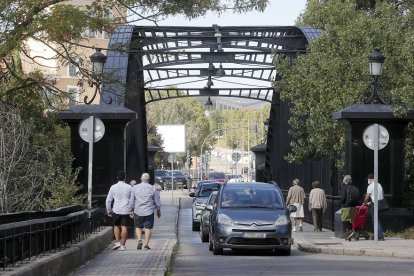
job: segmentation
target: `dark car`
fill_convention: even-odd
[[[200,227],[200,223],[201,213],[204,208],[209,197],[212,192],[216,190],[219,190],[221,186],[221,183],[216,182],[210,183],[212,182],[208,183],[202,183],[198,189],[194,192],[190,192],[189,196],[195,198],[192,205],[192,230],[194,231],[198,231]]]
[[[171,189],[171,177],[166,170],[155,170],[154,173],[155,180],[166,190],[167,189]]]
[[[174,185],[175,185],[174,189],[178,189],[187,188],[187,177],[185,174],[178,170],[174,170],[172,171],[167,171],[171,179],[171,175],[174,181]]]
[[[292,228],[289,216],[290,212],[296,212],[296,207],[292,205],[287,209],[285,205],[281,191],[276,184],[256,182],[245,182],[241,183],[236,183],[224,184],[220,190],[216,198],[215,207],[209,205],[205,208],[211,210],[209,234],[209,250],[213,251],[214,255],[222,254],[224,248],[237,249],[268,249],[273,250],[282,255],[290,255],[292,242],[291,233]]]
[[[210,213],[209,209],[213,208],[213,205],[217,195],[218,191],[213,191],[210,195],[206,203],[206,206],[211,206],[211,207],[207,209],[205,208],[202,210],[200,220],[200,235],[202,242],[207,242],[209,238]]]
[[[225,176],[224,172],[209,172],[208,175],[208,179],[211,180],[216,180],[218,182],[224,182],[225,180]]]

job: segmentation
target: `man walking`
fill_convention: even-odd
[[[129,203],[130,211],[130,216],[134,218],[134,223],[136,234],[138,241],[137,249],[140,250],[144,245],[144,249],[150,250],[149,244],[151,237],[151,233],[154,223],[154,210],[156,210],[158,219],[161,215],[160,206],[160,194],[156,187],[148,183],[150,178],[149,173],[143,173],[141,177],[141,183],[135,185],[132,191]],[[145,238],[143,243],[142,241],[142,231],[145,227]]]
[[[369,211],[371,216],[373,227],[375,227],[374,222],[374,205],[375,199],[374,188],[375,182],[374,178],[374,174],[370,173],[367,177],[367,181],[368,185],[367,190],[363,204],[369,206]],[[378,217],[377,223],[378,235],[378,240],[383,241],[384,241],[384,234],[381,222],[379,216]],[[384,199],[384,194],[382,186],[380,183],[377,183],[378,201]]]
[[[132,189],[131,185],[125,183],[125,171],[118,171],[117,176],[118,183],[112,185],[107,196],[106,201],[106,207],[108,216],[112,218],[113,223],[115,240],[116,240],[113,250],[117,250],[119,247],[122,251],[126,250],[125,244],[128,236],[127,229],[129,219],[129,201],[131,194]],[[114,203],[112,208],[112,202]]]

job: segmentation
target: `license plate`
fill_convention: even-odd
[[[266,234],[264,233],[244,233],[243,236],[245,238],[259,238],[264,239],[266,238]]]

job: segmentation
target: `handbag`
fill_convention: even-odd
[[[379,200],[378,201],[378,211],[380,212],[388,210],[390,208],[388,204],[388,203],[384,197],[383,199]]]

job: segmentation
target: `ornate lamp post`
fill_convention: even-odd
[[[383,70],[383,66],[385,58],[381,52],[379,48],[375,48],[373,52],[368,56],[369,70],[372,81],[371,82],[371,93],[364,101],[365,104],[371,104],[377,101],[382,104],[389,104],[391,101],[391,97],[381,94],[380,90],[382,86],[380,79],[382,75]]]
[[[102,74],[103,74],[104,65],[107,59],[107,56],[101,52],[101,48],[96,48],[96,49],[95,53],[90,56],[90,58],[92,65],[92,70],[93,74],[97,77],[97,80],[90,80],[89,83],[90,88],[95,86],[95,90],[91,100],[88,100],[88,96],[84,96],[84,103],[88,105],[92,103],[94,100],[96,96],[100,91]],[[110,104],[111,102],[107,103]],[[112,99],[109,100],[112,101]]]

